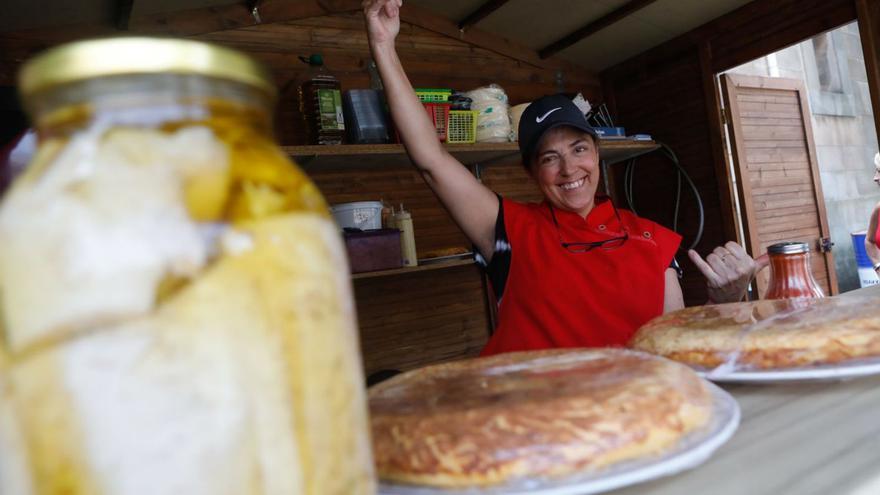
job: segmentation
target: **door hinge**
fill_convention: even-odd
[[[724,125],[728,124],[727,116],[726,111],[724,107],[720,107],[720,115],[721,123]]]
[[[826,237],[821,237],[817,243],[819,252],[826,253],[831,252],[834,245],[830,238]]]

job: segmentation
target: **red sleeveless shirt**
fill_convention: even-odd
[[[525,350],[568,347],[624,346],[641,325],[662,313],[665,288],[665,273],[681,241],[678,234],[655,223],[638,217],[627,210],[619,210],[621,222],[617,221],[610,200],[599,200],[585,220],[575,213],[554,209],[559,228],[554,224],[548,204],[523,204],[504,199],[502,204],[504,225],[510,247],[510,268],[500,301],[497,328],[480,355]],[[574,253],[562,246],[560,242],[595,242],[622,235],[625,229],[630,237],[623,245],[614,249],[595,248],[587,252]]]

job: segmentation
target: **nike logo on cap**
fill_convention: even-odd
[[[536,122],[540,124],[541,123],[546,119],[549,115],[558,110],[561,110],[561,107],[557,107],[548,111],[543,115],[539,117],[536,117]]]

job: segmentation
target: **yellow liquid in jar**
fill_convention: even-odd
[[[9,373],[16,421],[23,434],[27,462],[36,494],[134,493],[247,494],[292,493],[323,495],[375,493],[354,311],[344,252],[322,196],[304,174],[291,164],[270,139],[242,124],[240,108],[232,111],[219,101],[206,120],[177,123],[160,128],[115,128],[94,135],[96,140],[118,139],[116,150],[148,153],[144,146],[195,128],[206,128],[226,147],[228,167],[197,167],[185,173],[180,193],[190,218],[199,223],[228,222],[230,237],[196,274],[185,277],[166,273],[158,284],[152,309],[143,314],[50,329],[47,335],[11,351]],[[76,133],[45,136],[40,154],[20,181],[23,192],[58,167]],[[89,198],[91,185],[87,181],[71,194]],[[146,472],[160,474],[148,485],[137,482]],[[167,163],[174,169],[185,169],[192,164]],[[118,204],[124,215],[126,202]]]

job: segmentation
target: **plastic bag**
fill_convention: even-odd
[[[759,370],[781,370],[840,365],[880,358],[880,292],[871,287],[849,295],[819,299],[802,298],[745,302],[686,308],[657,317],[638,330],[631,343],[632,348],[658,354],[710,372],[709,377],[740,371]]]
[[[471,110],[478,111],[476,141],[493,143],[506,142],[510,140],[511,127],[508,111],[509,106],[507,95],[501,87],[493,84],[489,86],[470,91],[464,94],[472,99]]]

